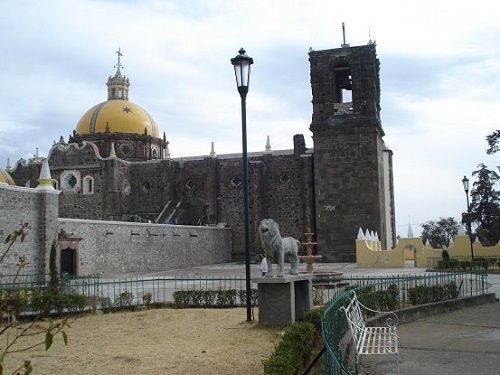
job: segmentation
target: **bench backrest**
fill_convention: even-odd
[[[359,347],[361,343],[365,328],[366,328],[365,322],[362,313],[359,302],[355,293],[353,292],[350,302],[344,309],[347,320],[352,336],[357,347]]]

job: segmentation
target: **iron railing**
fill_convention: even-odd
[[[120,278],[101,278],[97,276],[85,276],[71,277],[62,275],[60,282],[60,292],[68,294],[80,294],[98,300],[98,308],[107,308],[123,304],[123,300],[126,296],[128,306],[135,306],[144,304],[144,296],[149,294],[148,303],[175,303],[174,292],[181,290],[226,290],[230,289],[245,290],[245,278],[240,276],[226,276],[218,277],[194,276],[190,275],[170,277],[142,277]],[[4,290],[23,289],[29,290],[45,288],[49,286],[50,278],[48,274],[43,281],[38,281],[36,275],[25,274],[27,275],[0,275],[0,291]]]
[[[350,285],[346,288],[334,290],[335,295],[327,305],[322,318],[322,333],[326,348],[324,374],[341,375],[358,374],[359,372],[355,362],[349,352],[349,335],[346,334],[348,329],[344,312],[339,309],[348,304],[348,290],[354,289],[357,293],[360,300],[371,309],[378,310],[395,310],[423,303],[473,295],[485,294],[489,286],[486,273],[459,272],[447,273],[442,272],[429,275],[403,275],[380,277],[354,277],[348,278]]]

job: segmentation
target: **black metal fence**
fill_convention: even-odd
[[[152,303],[166,304],[175,302],[174,293],[178,291],[201,290],[245,290],[245,278],[238,276],[211,277],[186,275],[187,276],[162,277],[101,278],[96,276],[70,277],[62,277],[58,287],[60,293],[72,295],[82,295],[88,297],[95,308],[104,309],[115,307],[130,307]],[[6,291],[20,290],[31,291],[48,288],[50,280],[48,274],[42,281],[38,280],[36,275],[27,274],[23,275],[0,275],[0,300]]]
[[[333,291],[333,298],[328,303],[322,318],[322,331],[326,349],[325,354],[325,374],[339,374],[346,375],[359,373],[359,369],[346,349],[347,325],[345,315],[341,308],[348,303],[348,290],[354,290],[363,304],[374,310],[382,310],[389,311],[426,303],[461,297],[485,294],[490,285],[487,281],[487,274],[482,272],[441,272],[425,275],[402,275],[379,277],[352,277],[344,278],[350,284]]]

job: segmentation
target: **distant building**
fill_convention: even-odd
[[[257,228],[261,218],[273,218],[279,223],[282,235],[302,238],[305,231],[310,230],[317,233],[318,253],[327,256],[329,261],[355,261],[355,239],[359,227],[370,228],[378,233],[384,247],[391,248],[395,242],[395,230],[392,164],[392,152],[384,144],[380,116],[380,93],[379,62],[374,44],[309,52],[313,106],[311,129],[315,150],[306,148],[303,134],[293,137],[293,149],[273,151],[268,140],[265,151],[249,153],[249,165],[252,251],[260,252]],[[216,155],[213,147],[208,155],[171,159],[165,133],[160,137],[159,127],[144,109],[128,100],[130,81],[121,73],[119,60],[116,73],[107,80],[108,100],[94,106],[81,117],[67,143],[62,139],[53,145],[48,157],[54,187],[62,191],[59,197],[59,217],[101,220],[134,221],[194,225],[230,226],[233,234],[233,259],[243,258],[243,194],[241,154]],[[21,160],[12,168],[6,170],[19,186],[37,186],[42,157],[27,161]],[[8,178],[2,171],[0,177],[7,182]]]

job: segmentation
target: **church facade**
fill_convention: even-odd
[[[395,242],[394,198],[392,172],[392,152],[385,146],[380,118],[380,91],[379,64],[374,44],[309,52],[313,108],[311,127],[315,148],[307,150],[303,134],[293,136],[293,149],[249,153],[251,249],[255,254],[261,252],[257,229],[260,219],[272,218],[279,223],[282,235],[303,239],[303,233],[311,231],[317,234],[317,253],[327,257],[327,261],[353,261],[355,257],[355,239],[359,226],[376,231],[385,248],[391,248]],[[166,134],[160,135],[159,127],[145,110],[128,99],[130,81],[121,73],[119,60],[116,72],[107,82],[108,100],[94,106],[83,115],[66,143],[63,139],[53,145],[48,157],[54,187],[59,190],[59,217],[97,220],[130,221],[207,226],[226,226],[232,229],[232,259],[243,259],[243,183],[241,154],[209,155],[178,158],[170,158]],[[19,186],[36,186],[42,161],[36,158],[27,162],[22,160],[6,170]]]

